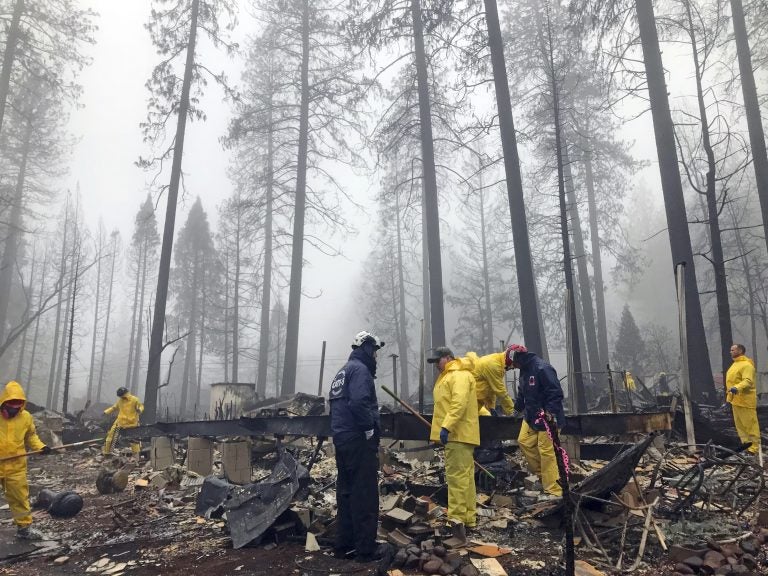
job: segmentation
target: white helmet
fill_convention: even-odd
[[[369,339],[373,341],[377,349],[382,348],[385,344],[376,336],[364,330],[359,332],[355,336],[352,344],[352,348],[356,348],[360,346]]]

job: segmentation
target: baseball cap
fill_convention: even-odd
[[[429,356],[427,358],[427,363],[437,363],[442,358],[446,356],[454,356],[452,351],[448,347],[444,346],[440,346],[433,349]]]

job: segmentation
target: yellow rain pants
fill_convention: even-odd
[[[4,496],[8,503],[15,525],[22,529],[32,524],[31,508],[30,507],[28,483],[26,469],[22,472],[17,472],[4,476],[0,476],[0,491]]]
[[[756,408],[751,408],[734,405],[732,405],[733,416],[736,429],[741,442],[751,442],[752,446],[747,451],[753,454],[757,454],[761,443],[759,423],[757,417]]]
[[[106,437],[105,442],[103,449],[103,454],[106,455],[110,454],[112,451],[112,445],[116,433],[119,429],[135,427],[136,426],[120,426],[117,419],[113,424],[108,432]],[[138,454],[141,448],[139,443],[131,443],[131,450],[133,454]]]
[[[558,484],[559,474],[553,444],[545,431],[538,431],[529,426],[527,422],[523,420],[518,439],[518,444],[526,459],[530,471],[539,476],[544,491],[548,494],[562,497],[562,487]]]
[[[455,442],[449,441],[445,447],[445,458],[446,476],[448,487],[448,518],[462,522],[469,527],[476,527],[476,491],[474,479],[474,446],[463,442]]]

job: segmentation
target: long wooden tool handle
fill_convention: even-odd
[[[415,416],[426,426],[431,429],[431,424],[409,405],[397,396],[388,388],[384,385],[381,385],[381,388],[408,411]],[[475,465],[482,471],[491,478],[495,480],[495,476],[489,471],[475,460],[473,460]]]
[[[51,447],[51,451],[71,448],[75,448],[103,442],[105,438],[99,438],[90,440],[67,444],[56,447]],[[0,462],[4,462],[33,455],[38,455],[42,453],[39,449],[38,451],[33,451],[2,458],[0,458]]]

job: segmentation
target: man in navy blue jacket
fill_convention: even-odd
[[[520,370],[518,393],[515,402],[515,411],[523,413],[524,419],[518,439],[518,444],[526,459],[531,472],[539,476],[545,493],[552,496],[562,496],[562,488],[558,482],[559,474],[553,444],[542,421],[538,421],[541,409],[553,415],[560,430],[565,424],[565,416],[563,406],[563,393],[555,369],[548,363],[521,345],[513,344],[507,348],[507,356],[512,366]]]
[[[379,410],[374,383],[376,371],[376,352],[385,345],[374,335],[363,330],[355,336],[352,346],[353,350],[345,366],[336,374],[330,388],[329,397],[331,424],[337,470],[337,533],[334,555],[339,558],[344,558],[356,552],[355,559],[361,563],[382,559],[387,547],[377,546],[376,541],[379,508],[378,489],[378,450],[380,434]]]

